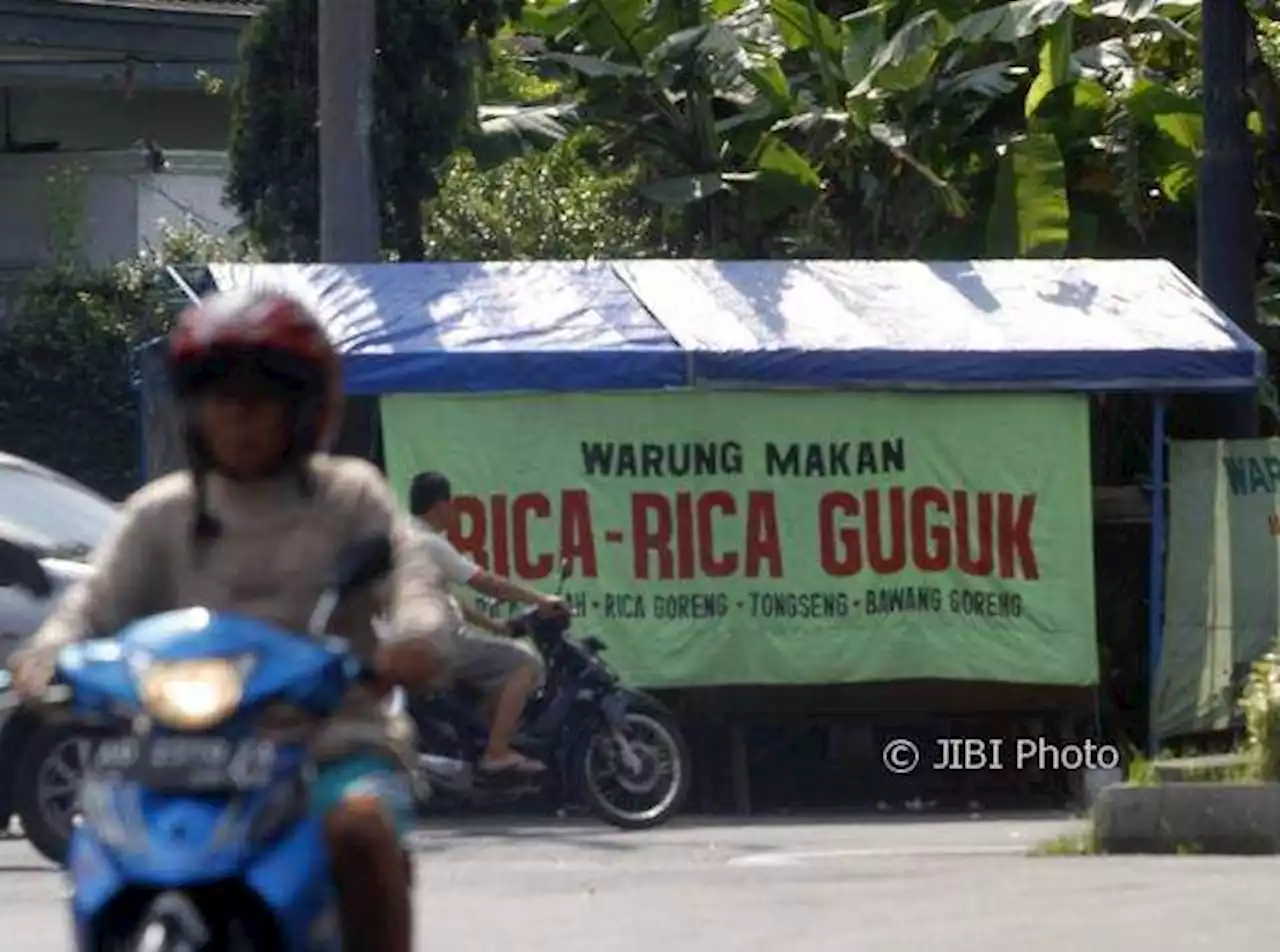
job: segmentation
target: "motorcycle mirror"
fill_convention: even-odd
[[[0,588],[13,586],[21,588],[37,598],[43,599],[52,594],[54,586],[35,552],[31,549],[7,539],[0,538]]]
[[[390,537],[384,534],[363,539],[344,548],[336,560],[332,570],[330,588],[342,594],[364,586],[390,574],[393,567],[393,552]]]

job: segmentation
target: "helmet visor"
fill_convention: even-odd
[[[172,368],[172,385],[179,396],[188,398],[207,395],[229,396],[245,399],[281,399],[296,398],[323,388],[323,371],[318,366],[295,355],[267,348],[222,348],[210,350],[199,361],[182,361]]]

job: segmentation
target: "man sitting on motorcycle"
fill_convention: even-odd
[[[459,626],[453,652],[453,676],[481,691],[489,721],[488,743],[479,765],[481,771],[537,774],[546,766],[513,750],[510,745],[530,694],[541,686],[546,671],[538,653],[511,639],[509,628],[463,602],[459,609],[468,626]],[[467,587],[495,599],[538,606],[543,612],[552,613],[566,610],[561,598],[544,595],[486,571],[456,549],[446,535],[454,520],[451,486],[447,478],[438,472],[423,472],[414,477],[410,489],[410,511],[422,521],[424,543],[448,584]]]
[[[354,541],[380,534],[391,535],[395,563],[391,578],[350,596],[334,615],[330,630],[347,638],[355,654],[372,667],[377,683],[354,689],[335,718],[321,729],[313,751],[319,770],[311,795],[323,813],[347,949],[411,952],[410,870],[400,843],[414,811],[408,771],[415,760],[411,732],[388,721],[381,698],[393,684],[417,689],[437,676],[456,620],[439,572],[377,470],[365,461],[323,454],[340,421],[341,391],[339,361],[317,318],[296,301],[268,292],[216,294],[182,314],[170,340],[169,371],[180,409],[189,469],[151,482],[125,502],[121,526],[93,557],[94,571],[84,584],[70,590],[14,665],[15,688],[27,697],[39,697],[50,679],[57,647],[82,637],[113,634],[132,620],[163,611],[194,606],[246,615],[303,633],[337,554]],[[372,621],[384,613],[391,622],[387,639],[379,643]]]

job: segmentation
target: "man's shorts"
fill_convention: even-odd
[[[412,831],[415,820],[415,803],[410,783],[399,764],[375,754],[358,754],[321,765],[311,789],[312,808],[319,817],[326,816],[348,797],[373,795],[382,803],[399,836],[403,839]]]
[[[474,687],[487,695],[497,691],[519,670],[532,664],[538,671],[538,687],[542,682],[546,668],[536,650],[521,640],[516,640],[466,627],[457,635],[453,650],[451,673],[454,679]]]

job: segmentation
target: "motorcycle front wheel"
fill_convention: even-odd
[[[686,742],[672,714],[656,700],[640,696],[628,707],[622,727],[616,731],[604,724],[578,744],[571,765],[582,799],[589,810],[600,819],[620,829],[635,830],[654,828],[667,822],[683,808],[691,783],[691,762]]]
[[[13,797],[16,812],[28,842],[43,856],[57,865],[65,866],[71,836],[79,814],[79,791],[94,745],[106,735],[80,726],[50,723],[37,728],[26,743],[18,766]]]

